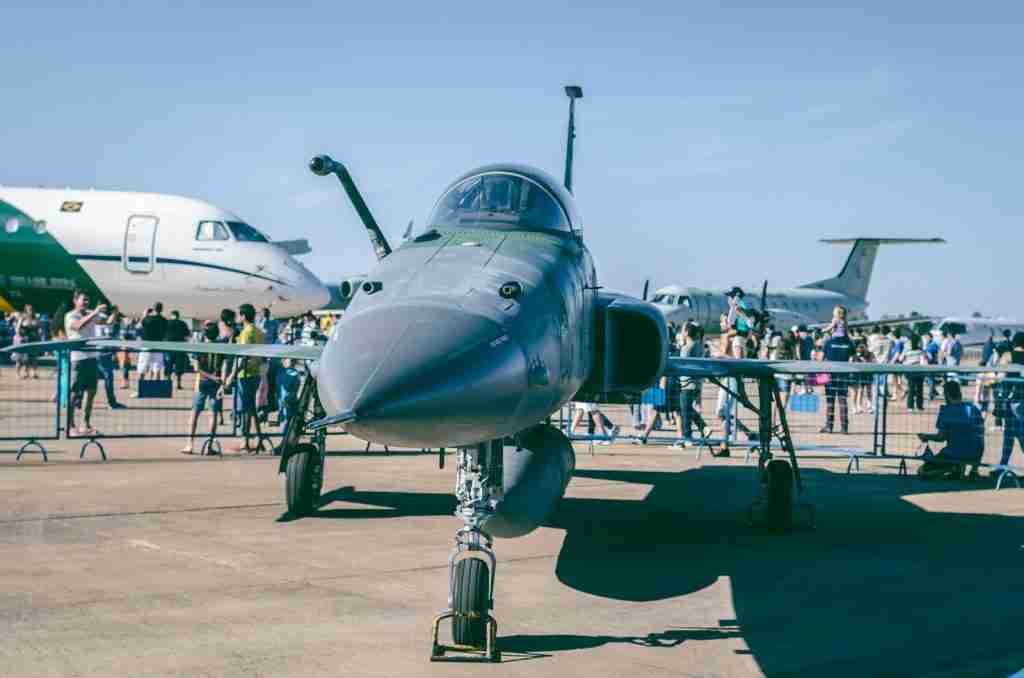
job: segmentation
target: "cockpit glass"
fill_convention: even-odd
[[[235,240],[243,242],[268,242],[267,238],[252,227],[242,222],[228,221],[226,225],[230,228]]]
[[[682,295],[684,296],[680,296],[677,303],[682,306],[689,308],[691,307],[691,302],[688,296]]]
[[[652,297],[651,302],[654,303],[665,303],[667,295],[663,294],[657,294]]]
[[[570,231],[570,226],[563,209],[553,197],[537,183],[518,175],[496,173],[471,177],[451,188],[438,202],[429,220],[432,227]]]
[[[230,239],[227,230],[221,222],[215,221],[201,221],[197,227],[196,236],[196,241],[225,241]]]

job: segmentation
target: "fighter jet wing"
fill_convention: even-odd
[[[97,339],[93,340],[79,339],[27,343],[1,349],[0,353],[24,353],[37,354],[61,350],[83,350],[87,349],[175,351],[184,351],[194,354],[198,353],[248,357],[277,358],[290,358],[302,360],[316,360],[321,356],[322,348],[315,346],[275,344],[247,344],[198,343],[163,341],[140,341]]]
[[[90,341],[82,338],[78,340],[56,340],[24,343],[0,349],[0,353],[26,353],[34,355],[50,352],[62,349],[79,350],[85,347]]]
[[[976,373],[1009,372],[1013,366],[984,367],[912,366],[893,364],[816,361],[782,361],[715,358],[687,358],[669,357],[664,375],[693,378],[710,377],[726,378],[731,377],[772,377],[782,374],[903,374],[946,374],[952,371],[960,373]]]
[[[88,347],[133,350],[174,351],[184,351],[195,354],[200,353],[244,357],[277,358],[288,358],[304,360],[317,360],[320,356],[323,348],[316,346],[278,344],[244,344],[198,343],[163,341],[94,340],[88,342]]]

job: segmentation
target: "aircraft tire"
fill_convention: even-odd
[[[453,611],[460,613],[469,613],[469,617],[459,616],[453,617],[453,639],[456,644],[480,648],[486,647],[487,619],[490,608],[490,574],[488,564],[479,558],[465,558],[455,563],[454,582]]]
[[[793,472],[789,462],[782,459],[772,459],[768,464],[765,471],[766,477],[766,507],[765,511],[766,525],[770,531],[780,533],[789,531],[792,527],[793,517]]]
[[[311,444],[299,444],[289,458],[286,470],[286,495],[288,511],[292,516],[299,517],[311,515],[318,507],[323,476],[323,461],[317,447]]]

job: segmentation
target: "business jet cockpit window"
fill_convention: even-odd
[[[201,221],[197,227],[196,236],[196,241],[226,241],[230,239],[227,229],[220,221]]]
[[[691,307],[691,302],[689,297],[685,295],[680,295],[676,304],[689,308]]]
[[[265,243],[269,241],[265,236],[249,225],[242,222],[228,221],[227,224],[236,240],[242,242],[258,242]]]
[[[493,173],[469,178],[450,189],[438,202],[430,218],[429,225],[436,227],[463,228],[481,228],[507,230],[550,230],[567,232],[571,230],[567,216],[558,201],[542,186],[522,176],[502,173]]]

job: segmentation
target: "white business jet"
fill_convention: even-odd
[[[30,303],[39,311],[53,311],[76,287],[88,291],[94,299],[107,301],[128,315],[141,315],[157,301],[191,319],[216,318],[222,308],[235,308],[246,301],[257,308],[268,307],[278,317],[294,316],[326,305],[331,297],[326,287],[292,255],[310,252],[305,240],[274,242],[233,214],[202,201],[171,195],[112,191],[0,187],[0,309],[9,312]]]

